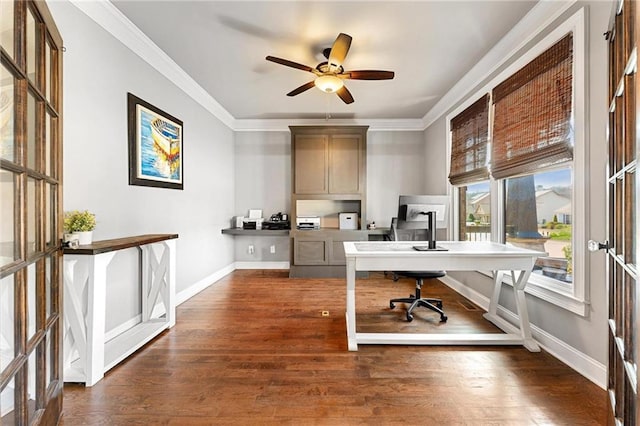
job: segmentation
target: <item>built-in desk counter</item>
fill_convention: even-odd
[[[91,387],[102,378],[106,372],[164,330],[175,325],[176,244],[177,234],[153,234],[99,241],[73,249],[69,248],[64,249],[64,382],[82,382]],[[139,250],[140,282],[135,284],[140,287],[142,305],[141,322],[106,342],[105,335],[107,268],[118,251],[135,247]]]
[[[304,232],[302,233],[328,230],[335,231],[339,231],[341,230],[330,228],[325,228],[318,230],[313,230],[285,229],[279,230],[263,229],[259,230],[238,228],[226,228],[221,230],[221,234],[225,234],[239,236],[289,236],[291,232]],[[383,236],[389,233],[389,228],[377,228],[372,230],[368,229],[355,231],[365,233],[370,236],[374,236],[376,235]]]
[[[288,236],[290,231],[289,229],[274,230],[268,229],[262,229],[258,230],[254,229],[232,228],[226,228],[221,230],[222,234],[225,234],[237,236]]]
[[[290,244],[289,276],[293,278],[338,277],[345,277],[345,264],[346,264],[343,245],[343,241],[382,241],[389,232],[389,228],[382,228],[355,230],[346,230],[337,228],[269,230],[251,230],[239,228],[227,228],[222,230],[223,234],[235,236],[252,236],[269,237],[288,236]],[[366,276],[367,272],[357,272],[360,277]]]
[[[337,278],[344,277],[346,261],[344,247],[344,241],[356,241],[381,240],[390,230],[382,228],[371,230],[343,230],[335,228],[323,228],[316,230],[292,230],[290,233],[292,245],[289,276],[293,278],[301,278],[328,277]],[[369,274],[365,271],[358,273],[363,277]]]

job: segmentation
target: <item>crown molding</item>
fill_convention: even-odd
[[[256,131],[289,131],[289,126],[320,125],[364,125],[369,126],[369,131],[422,131],[426,128],[422,119],[328,119],[330,120],[321,119],[236,119],[234,123],[234,130],[247,132]]]
[[[106,0],[95,1],[69,0],[73,5],[94,21],[128,48],[182,90],[189,96],[211,113],[229,128],[233,129],[235,118],[194,80],[176,63],[110,2]]]
[[[464,98],[471,91],[494,72],[545,29],[555,20],[572,6],[578,0],[541,0],[526,14],[524,18],[513,27],[481,60],[454,85],[434,106],[423,118],[425,129],[446,113]]]
[[[334,119],[329,120],[317,119],[294,119],[290,120],[282,119],[236,119],[192,78],[174,61],[108,0],[91,1],[79,0],[69,0],[73,5],[86,15],[178,87],[212,114],[233,131],[288,131],[290,125],[368,125],[370,130],[381,131],[422,131],[426,127],[422,119]]]
[[[178,87],[233,131],[287,131],[289,125],[368,125],[371,131],[423,131],[464,97],[474,86],[487,77],[518,50],[528,43],[536,34],[547,26],[578,0],[557,1],[553,0],[542,0],[486,55],[421,119],[317,119],[313,120],[297,119],[288,120],[278,119],[236,119],[147,36],[108,0],[91,1],[79,0],[68,0],[76,7]]]

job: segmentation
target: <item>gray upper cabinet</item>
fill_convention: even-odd
[[[361,157],[363,150],[363,139],[361,135],[339,135],[332,135],[329,144],[329,164],[328,168],[329,182],[329,193],[339,194],[340,193],[347,194],[360,193],[360,186],[363,164]]]
[[[292,157],[293,185],[292,192],[296,195],[319,195],[323,194],[348,195],[356,195],[355,199],[360,199],[365,195],[366,163],[366,126],[291,126],[292,140]]]
[[[303,134],[297,135],[293,138],[292,154],[294,152],[294,193],[301,194],[325,194],[329,192],[329,137],[326,135],[312,135]]]

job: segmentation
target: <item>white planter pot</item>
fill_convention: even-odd
[[[88,231],[84,232],[74,232],[73,234],[78,236],[79,245],[88,245],[92,243],[92,231]]]

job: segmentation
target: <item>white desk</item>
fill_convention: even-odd
[[[359,344],[443,345],[523,345],[531,351],[540,351],[539,347],[532,337],[525,300],[524,290],[537,257],[547,255],[542,252],[508,246],[491,242],[438,242],[438,245],[449,250],[422,252],[414,250],[411,246],[427,244],[425,242],[412,242],[344,242],[347,265],[347,301],[346,312],[348,348],[351,352],[357,350]],[[494,286],[490,300],[489,311],[484,314],[485,318],[504,330],[505,321],[497,316],[497,309],[504,271],[510,271],[513,279],[515,299],[519,317],[519,333],[450,334],[384,333],[356,333],[356,301],[355,297],[356,271],[384,271],[386,270],[433,270],[466,271],[493,270]]]

